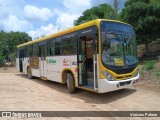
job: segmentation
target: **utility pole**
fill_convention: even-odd
[[[118,0],[114,0],[114,18],[117,19],[118,7]]]

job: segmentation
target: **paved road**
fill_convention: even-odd
[[[0,73],[0,110],[3,111],[45,111],[89,111],[155,111],[160,111],[160,93],[140,88],[132,87],[134,88],[125,89],[108,93],[102,94],[93,93],[88,91],[82,90],[77,90],[77,94],[69,94],[65,85],[60,84],[50,81],[44,81],[39,79],[35,79],[29,80],[25,75],[17,73]],[[159,119],[157,118],[141,118],[131,118],[141,120],[151,119]],[[92,118],[88,117],[83,119],[93,119],[98,120],[105,119],[107,118]],[[114,118],[109,118],[107,119],[116,120],[120,119],[116,117]],[[129,118],[121,118],[122,120],[125,119],[131,119]],[[63,118],[66,119],[75,119],[73,118]],[[81,120],[82,118],[76,118]],[[52,118],[46,118],[49,119],[54,119]],[[61,118],[56,118],[59,119]]]

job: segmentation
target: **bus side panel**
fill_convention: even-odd
[[[23,63],[23,73],[26,74],[27,74],[27,68],[29,65],[29,58],[24,58]]]
[[[19,58],[16,58],[16,70],[19,71],[20,71],[19,60]]]
[[[47,79],[58,82],[62,83],[62,74],[63,70],[71,70],[73,73],[76,80],[75,81],[77,87],[77,55],[69,55],[67,56],[59,56],[47,57]]]
[[[38,77],[42,77],[40,75],[40,69],[31,69],[32,71],[32,76]]]

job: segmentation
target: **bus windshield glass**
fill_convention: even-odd
[[[104,64],[111,66],[127,66],[135,64],[138,62],[137,59],[137,55],[136,40],[134,31],[132,27],[128,25],[120,23],[112,22],[105,22],[101,23],[101,32],[103,32],[105,37],[102,38],[102,60]]]

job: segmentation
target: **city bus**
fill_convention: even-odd
[[[118,21],[105,19],[96,19],[68,29],[57,33],[53,34],[34,40],[28,42],[17,46],[17,53],[16,64],[17,70],[25,74],[27,74],[28,78],[38,77],[44,80],[49,80],[57,82],[64,84],[68,87],[68,91],[71,93],[75,92],[75,89],[78,88],[99,93],[103,93],[120,89],[127,88],[131,86],[137,82],[139,78],[137,51],[136,38],[134,30],[132,26],[126,23]]]

